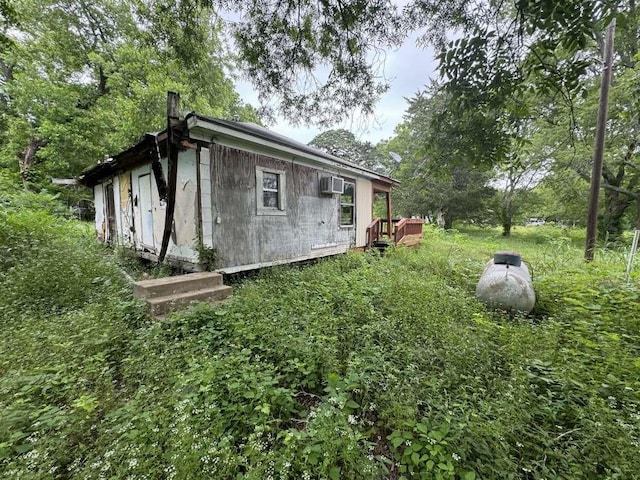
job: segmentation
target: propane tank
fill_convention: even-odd
[[[496,308],[513,311],[519,311],[527,313],[531,312],[535,304],[535,294],[530,273],[526,265],[522,260],[520,254],[514,252],[502,251],[496,253],[493,259],[487,263],[476,288],[476,297],[486,304],[491,308]]]

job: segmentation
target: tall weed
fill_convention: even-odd
[[[160,322],[150,322],[139,303],[133,302],[110,258],[77,223],[60,221],[44,213],[11,213],[2,221],[18,233],[3,239],[4,280],[13,292],[0,301],[5,319],[0,325],[0,474],[7,478],[214,478],[279,479],[432,478],[452,479],[633,478],[639,470],[640,368],[637,351],[640,311],[637,273],[630,285],[622,284],[618,260],[604,256],[586,267],[569,233],[553,229],[501,239],[498,231],[473,230],[448,233],[427,229],[423,247],[389,249],[385,255],[349,254],[305,267],[276,267],[235,285],[233,301],[214,306],[200,305]],[[474,286],[485,262],[499,249],[519,250],[533,269],[539,303],[536,317],[511,317],[487,310],[473,298]],[[58,270],[65,273],[45,287],[29,285],[30,277],[42,283]]]

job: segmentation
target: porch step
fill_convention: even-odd
[[[210,302],[219,301],[231,297],[232,293],[232,287],[224,285],[217,285],[217,286],[189,292],[176,293],[160,297],[149,298],[147,301],[151,309],[152,314],[157,317],[186,307],[193,302]]]
[[[223,285],[221,274],[210,272],[199,272],[185,275],[146,280],[134,283],[134,297],[144,299],[150,307],[152,314],[156,317],[162,316],[170,312],[184,308],[192,302],[212,302],[229,298],[232,294],[232,287]]]
[[[373,242],[373,247],[379,250],[381,252],[380,253],[384,254],[385,250],[389,247],[391,242],[381,239]]]
[[[134,284],[134,298],[153,298],[211,288],[223,284],[222,274],[213,272],[199,272],[190,274],[139,281]]]

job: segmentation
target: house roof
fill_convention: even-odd
[[[156,140],[162,156],[166,155],[166,131],[155,133],[148,133],[144,134],[137,144],[129,148],[83,172],[78,179],[80,183],[86,186],[91,187],[99,183],[101,179],[112,176],[119,171],[126,170],[133,168],[148,161],[150,148],[155,147]]]
[[[274,144],[286,147],[315,157],[319,157],[324,159],[362,172],[367,173],[393,184],[398,184],[399,182],[376,171],[351,162],[321,150],[302,143],[253,123],[233,121],[226,120],[210,117],[193,112],[187,115],[186,119],[189,124],[189,119],[196,119],[210,124],[222,126],[237,132],[256,137],[265,140]],[[195,126],[198,122],[190,122]]]
[[[185,119],[190,132],[209,133],[208,139],[215,141],[217,136],[227,137],[247,143],[255,143],[270,147],[272,149],[286,151],[315,162],[323,163],[343,168],[389,185],[399,185],[398,181],[374,171],[307,145],[253,123],[230,121],[202,115],[192,112],[187,115]],[[96,184],[103,178],[113,175],[119,170],[131,168],[148,160],[148,151],[157,138],[162,151],[165,147],[166,130],[156,134],[146,134],[139,143],[84,172],[79,178],[80,182],[88,186],[92,186]]]

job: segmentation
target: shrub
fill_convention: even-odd
[[[152,323],[111,264],[112,256],[97,246],[78,223],[58,220],[47,213],[4,211],[3,223],[13,233],[3,236],[3,278],[10,290],[0,301],[4,318],[0,325],[0,473],[7,478],[209,478],[284,479],[435,478],[452,479],[633,478],[640,469],[638,456],[640,410],[637,350],[640,315],[638,283],[623,284],[617,258],[609,257],[585,267],[580,250],[551,227],[546,242],[517,235],[505,240],[494,230],[445,233],[427,230],[423,247],[390,249],[385,255],[349,254],[305,267],[276,267],[235,285],[234,300],[213,306],[201,305]],[[485,309],[472,295],[483,264],[496,249],[520,250],[533,269],[539,305],[536,316],[505,316]],[[56,275],[57,270],[65,273],[45,287],[30,285]]]

